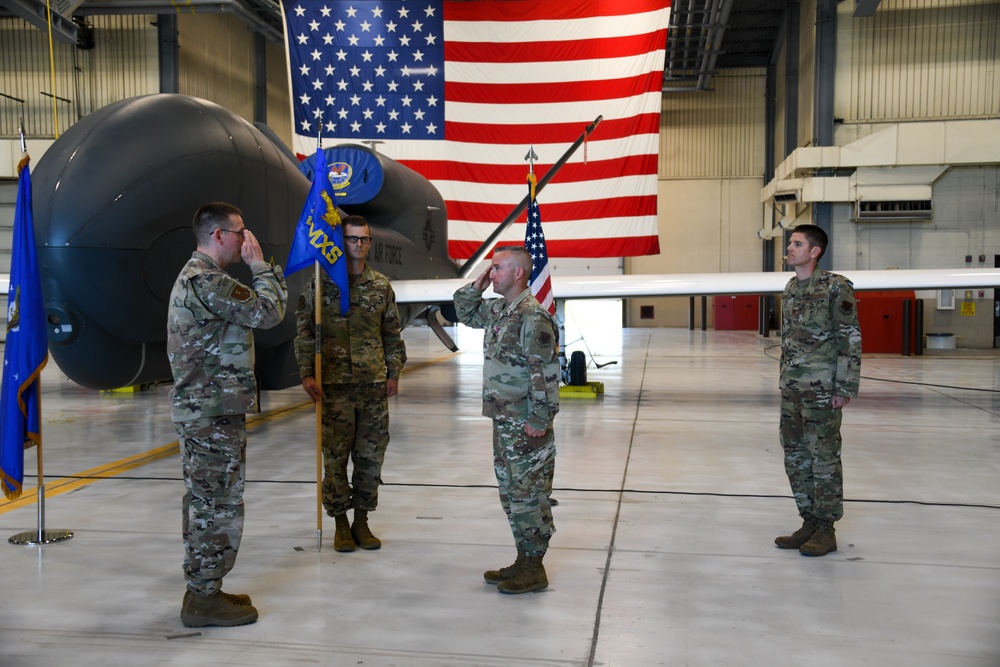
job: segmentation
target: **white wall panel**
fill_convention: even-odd
[[[856,19],[850,15],[854,3],[840,3],[838,19],[838,89],[835,115],[847,122],[876,122],[922,119],[994,117],[1000,114],[1000,91],[995,83],[999,64],[998,33],[1000,29],[1000,3],[977,0],[883,0],[874,16]]]
[[[255,69],[254,36],[237,16],[226,13],[209,14],[182,14],[178,16],[179,47],[179,93],[210,100],[225,107],[245,119],[252,121],[255,89]]]
[[[952,167],[933,183],[934,216],[931,220],[916,222],[854,223],[849,205],[834,205],[833,261],[835,269],[934,269],[966,267],[965,258],[970,255],[974,261],[968,268],[979,268],[979,256],[985,256],[991,267],[994,254],[1000,254],[1000,213],[997,195],[1000,190],[1000,167],[992,165],[979,167]]]
[[[238,17],[228,13],[180,15],[178,23],[180,51],[180,64],[179,91],[183,94],[207,99],[225,107],[250,122],[254,122],[254,97],[256,92],[255,51],[255,36]],[[268,94],[267,109],[267,124],[287,145],[291,147],[292,125],[287,66],[283,44],[265,42],[265,74]]]
[[[759,69],[728,72],[712,78],[713,91],[697,93],[668,93],[663,96],[660,137],[659,174],[660,179],[763,176],[763,123],[765,107],[765,71]]]
[[[783,45],[782,50],[776,61],[774,70],[775,84],[775,123],[774,142],[775,166],[781,162],[794,147],[785,148],[785,135],[787,119],[784,101],[786,97],[786,76],[787,48]]]
[[[94,29],[95,47],[89,50],[81,50],[72,45],[53,42],[51,60],[47,34],[18,18],[0,18],[0,92],[25,101],[23,105],[5,98],[0,98],[0,137],[16,137],[18,116],[23,114],[26,134],[32,137],[56,137],[82,117],[114,101],[159,91],[156,29],[150,16],[123,15],[88,17]],[[53,94],[57,99],[53,107]]]
[[[288,147],[292,146],[292,138],[293,120],[291,110],[289,75],[284,43],[272,43],[268,42],[266,51],[267,81],[268,93],[267,124]]]
[[[660,255],[626,258],[626,273],[702,273],[756,271],[760,269],[762,243],[755,233],[761,228],[759,196],[760,178],[726,179],[661,180],[659,184],[658,219],[661,251]],[[656,298],[629,299],[627,308],[628,326],[686,326],[688,298]],[[639,320],[639,308],[644,305],[655,305],[655,317],[650,320]]]

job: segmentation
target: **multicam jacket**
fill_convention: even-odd
[[[852,398],[858,395],[860,376],[861,354],[861,335],[853,284],[842,276],[817,268],[807,280],[799,281],[795,276],[787,283],[782,296],[782,315],[780,377],[780,387],[794,392],[813,391]]]
[[[346,317],[340,314],[340,290],[328,276],[322,272],[322,364],[321,383],[325,385],[337,383],[372,383],[398,379],[406,359],[405,345],[401,333],[401,322],[396,305],[395,294],[387,277],[367,265],[359,276],[351,276],[349,313]],[[315,278],[308,283],[299,300],[296,312],[297,320],[297,335],[294,345],[301,378],[315,377]]]
[[[551,314],[541,306],[527,288],[510,305],[502,298],[483,300],[481,291],[468,284],[455,292],[454,301],[459,321],[471,327],[484,329],[483,415],[493,418],[526,422],[535,429],[546,430],[559,410],[559,370],[557,325]]]
[[[221,269],[211,257],[196,251],[181,271],[173,287],[169,300],[167,351],[174,381],[171,397],[173,421],[189,421],[200,418],[254,412],[258,410],[256,385],[253,372],[254,356],[253,328],[270,328],[281,322],[285,312],[287,289],[280,267],[273,267],[263,260],[252,264],[253,288],[246,286]]]

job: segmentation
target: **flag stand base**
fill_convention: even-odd
[[[34,546],[59,542],[67,540],[73,537],[74,533],[68,530],[54,530],[48,529],[43,531],[26,531],[15,535],[9,538],[9,543],[17,545]]]

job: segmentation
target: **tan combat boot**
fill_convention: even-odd
[[[252,605],[252,602],[250,596],[243,594],[230,594],[220,590],[219,593],[231,602],[237,605],[243,606]],[[189,589],[185,593],[182,605],[182,611],[188,604],[193,594]]]
[[[381,541],[375,536],[371,532],[368,525],[368,510],[354,509],[354,522],[351,528],[351,534],[357,545],[366,550],[375,550],[381,548]]]
[[[543,589],[549,585],[542,561],[543,556],[525,556],[520,569],[514,576],[499,583],[497,587],[499,592],[510,594],[526,593]]]
[[[525,552],[518,548],[517,557],[514,563],[508,566],[495,570],[485,571],[483,577],[487,583],[496,585],[515,576],[520,570],[525,558]]]
[[[819,521],[817,529],[813,536],[799,548],[800,553],[807,556],[823,556],[831,552],[837,551],[837,547],[834,526],[832,521]]]
[[[811,517],[803,517],[803,525],[797,530],[789,536],[780,536],[775,539],[775,543],[779,548],[786,549],[797,549],[810,540],[817,528],[818,524],[817,520]]]
[[[222,626],[227,627],[243,625],[255,622],[258,618],[258,612],[253,606],[236,604],[222,594],[220,590],[209,596],[198,595],[193,593],[185,597],[185,604],[182,609],[181,618],[183,624],[188,627]]]
[[[351,529],[346,513],[335,517],[336,525],[334,539],[334,549],[338,552],[351,552],[355,550],[356,546],[351,533]]]

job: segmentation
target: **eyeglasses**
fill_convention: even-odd
[[[350,243],[361,243],[362,245],[366,245],[370,244],[372,240],[371,237],[365,236],[359,236],[349,235],[345,236],[345,240]]]
[[[246,229],[234,230],[228,230],[219,228],[218,231],[226,233],[235,234],[245,238]]]

